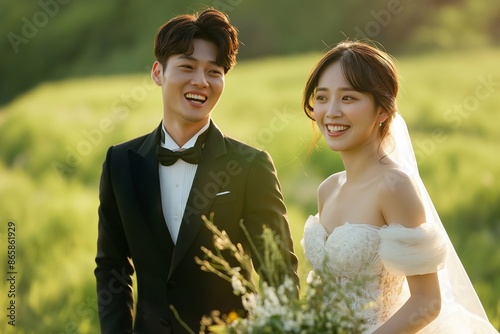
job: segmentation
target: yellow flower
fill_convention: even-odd
[[[234,311],[231,311],[227,316],[227,323],[229,323],[229,324],[238,319],[239,319],[239,318],[238,314]]]

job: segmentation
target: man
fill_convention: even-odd
[[[213,237],[202,221],[202,215],[214,214],[214,222],[220,230],[226,230],[233,242],[242,244],[250,252],[249,243],[239,224],[241,219],[257,247],[264,223],[278,233],[283,241],[283,252],[289,262],[289,274],[298,282],[296,272],[297,264],[280,187],[272,160],[268,154],[223,135],[211,119],[211,114],[223,91],[225,74],[235,65],[238,46],[237,31],[222,12],[210,9],[198,15],[184,15],[173,18],[159,29],[155,39],[155,60],[151,73],[153,81],[161,87],[163,102],[163,119],[159,127],[149,134],[110,148],[103,166],[100,189],[98,247],[95,272],[99,307],[99,316],[102,333],[184,333],[185,331],[170,309],[171,304],[182,319],[194,332],[198,332],[201,317],[219,309],[222,314],[242,308],[240,297],[234,295],[231,284],[211,273],[203,272],[194,257],[204,258],[201,246],[213,249]],[[134,315],[132,276],[135,270],[137,278],[137,307]],[[259,271],[259,262],[252,252],[254,265]],[[179,158],[181,153],[171,151],[186,151],[187,155]]]

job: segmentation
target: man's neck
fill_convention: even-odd
[[[170,124],[163,120],[163,126],[165,130],[175,143],[180,147],[184,146],[190,139],[194,136],[204,127],[211,121],[209,120],[205,123],[195,123],[189,126],[177,126],[174,124]]]

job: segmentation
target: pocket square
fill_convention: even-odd
[[[216,196],[220,196],[230,194],[230,191],[222,191],[224,192],[220,192],[216,194]]]

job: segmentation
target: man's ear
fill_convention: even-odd
[[[154,82],[159,86],[163,85],[162,84],[162,80],[163,68],[161,64],[157,61],[156,60],[153,64],[151,71],[151,77]]]

